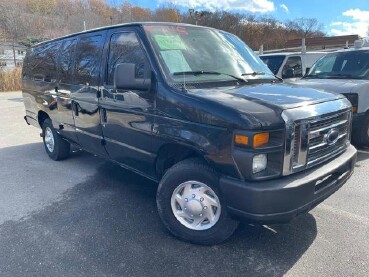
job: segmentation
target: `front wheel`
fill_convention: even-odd
[[[168,170],[162,179],[159,185],[157,195],[157,203],[159,214],[164,224],[173,235],[185,241],[198,244],[211,245],[221,243],[232,235],[237,227],[239,223],[230,217],[222,200],[222,197],[218,189],[218,184],[219,180],[216,172],[209,167],[199,159],[189,159],[178,163]]]
[[[61,160],[62,160],[68,157],[70,152],[70,143],[69,143],[62,138],[56,131],[53,127],[52,123],[50,119],[46,119],[43,123],[42,127],[43,133],[43,140],[46,152],[50,158],[56,161]]]

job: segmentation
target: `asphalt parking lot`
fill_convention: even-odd
[[[156,210],[155,200],[156,184],[97,157],[77,150],[66,161],[54,162],[49,159],[44,151],[38,129],[26,125],[23,119],[24,111],[21,93],[0,93],[0,276],[282,276],[369,276],[369,149],[360,149],[355,173],[346,185],[310,213],[299,217],[287,225],[257,226],[242,224],[233,237],[221,245],[209,247],[191,245],[174,239],[162,226]]]

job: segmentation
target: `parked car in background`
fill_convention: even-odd
[[[367,47],[364,43],[358,42],[356,47],[351,49],[341,50],[334,52],[328,54],[317,62],[303,79],[297,81],[295,84],[306,87],[310,87],[323,90],[342,94],[346,96],[351,103],[353,108],[353,126],[352,139],[357,143],[361,145],[369,146],[369,42]]]
[[[250,48],[236,36],[216,29],[183,24],[157,23],[133,23],[107,27],[71,35],[39,44],[27,52],[23,73],[23,95],[26,112],[25,121],[41,129],[46,152],[52,160],[66,159],[72,144],[109,160],[159,183],[156,202],[161,220],[170,232],[178,238],[195,243],[208,244],[220,243],[233,233],[241,219],[262,224],[288,222],[301,213],[307,212],[339,189],[352,174],[356,160],[356,149],[350,144],[351,104],[344,96],[307,88],[294,87],[282,84]]]
[[[290,52],[286,53],[276,53],[259,55],[261,59],[275,75],[287,81],[294,81],[300,78],[306,74],[317,60],[322,57],[326,55],[326,52],[308,52],[304,53],[300,52]]]

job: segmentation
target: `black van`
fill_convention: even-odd
[[[176,236],[184,240],[201,244],[214,244],[223,241],[233,233],[240,219],[263,224],[288,222],[298,214],[308,211],[340,188],[352,174],[356,158],[356,150],[350,143],[351,105],[344,96],[306,88],[283,85],[249,47],[232,34],[210,28],[181,24],[159,23],[132,23],[93,30],[67,36],[38,44],[28,51],[23,68],[23,94],[26,111],[25,122],[41,128],[46,151],[53,161],[67,158],[72,143],[85,150],[115,162],[124,167],[158,182],[157,203],[159,214],[165,226]]]

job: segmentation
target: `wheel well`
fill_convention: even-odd
[[[46,120],[44,119],[50,118],[48,114],[47,113],[43,111],[39,111],[38,114],[38,121],[41,128],[42,128],[43,122]]]
[[[159,177],[163,176],[167,169],[171,168],[175,164],[183,160],[190,158],[199,158],[206,161],[201,153],[189,147],[181,145],[175,144],[169,144],[162,147],[159,151],[156,161],[156,172]]]

